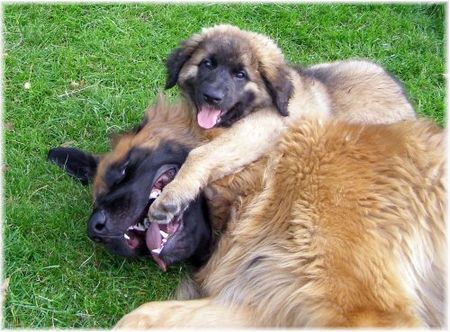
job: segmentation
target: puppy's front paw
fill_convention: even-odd
[[[157,223],[162,224],[167,224],[171,222],[176,216],[180,215],[184,211],[188,204],[185,204],[170,191],[163,191],[159,197],[154,201],[150,207],[148,215],[150,220]]]

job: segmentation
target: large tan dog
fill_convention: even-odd
[[[200,127],[214,129],[212,141],[193,150],[175,178],[149,209],[150,219],[159,223],[168,223],[182,213],[188,205],[208,183],[227,175],[256,160],[275,145],[286,126],[300,118],[339,119],[354,123],[391,123],[416,117],[398,82],[381,67],[371,62],[354,60],[323,64],[304,69],[289,66],[285,61],[282,52],[268,37],[252,32],[244,31],[229,25],[220,25],[205,30],[183,42],[180,48],[175,50],[167,62],[168,78],[166,86],[171,87],[178,83],[195,113]]]
[[[122,318],[116,326],[122,328],[175,327],[228,327],[232,326],[261,327],[373,327],[388,326],[405,327],[418,326],[441,327],[445,325],[445,300],[446,243],[444,214],[446,189],[444,180],[445,164],[444,134],[438,127],[424,120],[415,120],[386,125],[366,125],[341,122],[300,119],[294,122],[283,134],[278,145],[261,159],[235,175],[217,182],[217,187],[236,188],[236,182],[247,190],[235,202],[233,212],[210,260],[194,277],[199,300],[156,302],[145,304]]]
[[[189,261],[195,266],[203,265],[209,257],[213,241],[205,198],[201,194],[178,219],[168,224],[160,225],[153,223],[146,229],[148,208],[153,202],[155,197],[174,176],[185,160],[190,150],[201,143],[202,136],[189,113],[185,103],[169,106],[162,96],[157,104],[148,108],[143,122],[133,130],[114,137],[111,150],[105,154],[99,155],[69,147],[60,147],[49,150],[48,160],[57,164],[71,176],[85,184],[92,182],[93,210],[87,226],[89,238],[95,242],[104,245],[110,252],[127,257],[151,257],[164,272],[170,264],[181,261]],[[221,210],[215,209],[216,214]]]

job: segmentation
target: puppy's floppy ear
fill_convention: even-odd
[[[166,80],[165,89],[172,88],[176,84],[178,79],[179,73],[182,67],[189,58],[192,53],[187,51],[186,47],[181,47],[174,50],[169,56],[166,62],[167,77]]]
[[[70,176],[79,181],[86,186],[90,182],[91,182],[96,172],[100,157],[82,151],[75,148],[59,147],[51,149],[48,153],[47,160],[50,162],[54,163],[67,172]]]
[[[277,68],[271,68],[270,72],[264,73],[262,75],[263,80],[275,106],[280,114],[283,116],[288,116],[288,104],[294,89],[292,82],[291,82],[289,73],[286,66],[284,66]]]
[[[183,66],[193,54],[205,37],[203,33],[198,34],[193,34],[190,38],[185,40],[180,43],[180,47],[172,51],[168,58],[166,62],[167,77],[166,81],[165,88],[166,89],[172,88],[176,84],[178,80],[179,74]]]

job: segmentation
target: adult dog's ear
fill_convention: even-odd
[[[109,140],[111,148],[114,150],[118,145],[121,141],[126,141],[130,142],[131,139],[136,135],[147,125],[149,120],[148,119],[147,113],[146,113],[142,122],[138,125],[134,127],[130,130],[123,132],[112,132],[109,136]]]
[[[167,76],[166,80],[165,89],[172,88],[176,84],[178,79],[179,73],[181,69],[192,53],[188,51],[185,47],[181,47],[174,50],[169,56],[166,62],[166,66]]]
[[[287,68],[284,66],[280,68],[271,68],[271,72],[263,73],[262,76],[263,80],[275,106],[280,114],[283,116],[288,116],[288,104],[293,92],[294,88]]]
[[[75,148],[61,147],[51,149],[48,153],[47,160],[50,162],[54,163],[64,170],[71,176],[85,185],[92,181],[92,180],[95,175],[100,157],[84,152]]]

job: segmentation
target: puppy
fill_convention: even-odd
[[[275,145],[287,126],[298,119],[314,118],[324,120],[332,118],[354,123],[376,123],[385,124],[415,118],[415,114],[398,81],[378,65],[367,61],[351,60],[317,65],[307,68],[298,68],[287,64],[280,49],[268,37],[227,25],[219,25],[202,31],[183,42],[168,58],[167,67],[168,74],[166,89],[178,84],[196,115],[198,125],[206,130],[212,130],[210,142],[192,150],[176,177],[165,189],[149,210],[150,220],[160,223],[168,223],[182,213],[193,199],[210,183],[232,173],[256,160]]]

